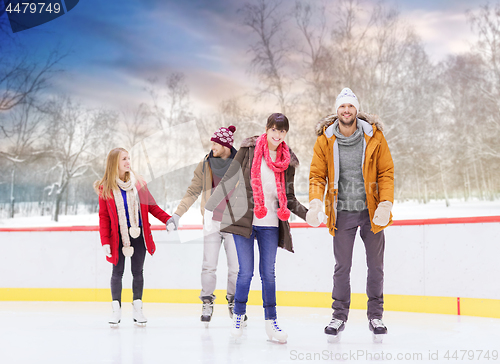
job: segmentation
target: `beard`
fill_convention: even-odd
[[[345,127],[351,127],[356,119],[356,115],[353,115],[348,118],[344,118],[343,116],[339,115],[338,118],[339,122]]]

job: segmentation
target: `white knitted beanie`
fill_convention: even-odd
[[[359,103],[358,99],[355,94],[354,94],[350,88],[344,88],[337,97],[335,107],[335,113],[336,113],[339,107],[344,104],[349,103],[347,104],[352,104],[356,109],[358,113],[359,111]]]

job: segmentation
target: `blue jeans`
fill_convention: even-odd
[[[250,288],[254,267],[254,239],[257,239],[260,257],[259,268],[262,284],[262,295],[264,311],[266,320],[272,319],[276,319],[276,295],[275,272],[275,263],[278,245],[279,235],[279,231],[278,227],[253,226],[250,238],[246,238],[239,235],[234,235],[235,243],[238,257],[239,267],[238,275],[236,285],[234,313],[241,315],[246,314],[246,305]]]

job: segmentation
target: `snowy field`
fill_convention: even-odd
[[[489,216],[500,216],[500,200],[490,201],[471,201],[465,202],[461,200],[451,200],[448,208],[443,201],[432,201],[426,204],[420,204],[416,202],[395,202],[393,209],[394,220],[424,219],[441,218],[466,217]],[[63,226],[98,226],[98,213],[94,214],[70,215],[60,215],[59,222],[52,222],[50,216],[33,216],[29,217],[21,216],[17,216],[12,219],[0,219],[0,228],[5,227],[40,227]],[[181,225],[201,225],[202,221],[199,207],[193,205],[184,216],[180,220]],[[161,225],[161,222],[150,215],[150,222],[154,225]],[[292,215],[291,221],[296,222],[301,220]],[[167,211],[169,214],[173,214],[174,211]]]

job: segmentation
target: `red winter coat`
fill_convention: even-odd
[[[99,228],[102,245],[109,244],[111,249],[112,257],[106,257],[107,260],[115,265],[118,263],[119,235],[119,225],[117,211],[114,198],[105,199],[99,196]],[[148,252],[153,255],[156,250],[152,235],[148,218],[148,212],[166,224],[167,220],[171,217],[158,206],[147,188],[146,183],[142,184],[137,181],[136,186],[139,195],[140,205],[140,215],[142,222],[142,230]]]

